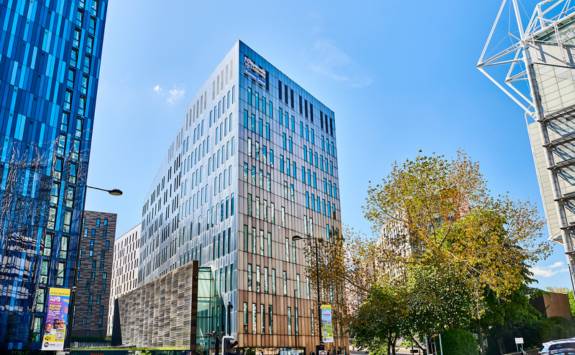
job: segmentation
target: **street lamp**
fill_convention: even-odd
[[[316,238],[309,235],[304,237],[297,235],[292,236],[292,241],[297,242],[297,241],[305,239],[309,241],[314,240],[315,258],[316,277],[317,299],[317,313],[319,336],[319,347],[323,346],[322,332],[321,315],[321,292],[320,288],[319,267],[319,260],[318,241],[322,242]]]
[[[122,190],[116,188],[112,189],[106,189],[92,186],[86,185],[86,187],[92,189],[106,192],[111,195],[114,196],[119,196],[123,195],[123,194]]]

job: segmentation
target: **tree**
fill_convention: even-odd
[[[528,203],[512,201],[508,196],[493,197],[486,187],[486,179],[480,174],[479,165],[463,153],[459,153],[456,159],[450,160],[440,156],[419,156],[400,165],[395,163],[390,173],[380,184],[370,185],[364,211],[365,216],[372,225],[376,238],[359,237],[348,230],[341,258],[334,260],[338,265],[324,263],[338,272],[321,274],[322,279],[344,279],[347,301],[356,338],[360,332],[359,325],[368,323],[354,323],[354,319],[364,314],[364,306],[376,312],[378,308],[369,308],[375,290],[405,285],[406,310],[409,323],[401,325],[402,335],[414,338],[418,335],[434,335],[453,328],[473,326],[482,341],[483,334],[480,321],[488,309],[487,294],[502,302],[511,298],[515,292],[528,282],[524,269],[547,255],[549,248],[548,243],[540,241],[540,231],[543,225],[534,207]],[[384,297],[379,300],[389,302],[389,307],[394,307],[390,297]],[[397,328],[389,326],[385,328],[389,332]],[[379,335],[381,345],[386,340]]]
[[[394,285],[390,284],[375,286],[370,290],[366,300],[360,305],[354,318],[350,323],[350,330],[357,345],[368,349],[373,353],[379,353],[385,348],[385,354],[396,354],[395,348],[397,340],[406,332],[404,328],[407,324],[408,312],[406,287],[399,285]]]
[[[403,335],[413,339],[417,334],[427,334],[432,335],[439,334],[448,329],[465,328],[469,326],[474,308],[474,295],[470,290],[466,280],[461,278],[457,270],[447,268],[442,265],[428,265],[418,264],[409,266],[407,284],[408,291],[406,296],[408,305],[408,312],[409,318]]]
[[[487,287],[501,297],[508,296],[526,281],[522,273],[524,262],[533,263],[549,252],[548,243],[538,241],[543,223],[538,216],[536,208],[527,203],[513,201],[507,197],[491,197],[485,186],[486,182],[479,170],[479,165],[471,161],[467,155],[460,153],[453,162],[439,156],[419,156],[414,160],[408,160],[401,166],[395,165],[390,174],[381,184],[370,186],[364,213],[377,232],[390,223],[403,225],[407,232],[412,252],[404,258],[406,263],[431,263],[448,265],[459,270],[462,277],[473,278],[479,289]],[[399,240],[393,235],[385,235],[392,245],[396,242],[404,243],[403,237]]]

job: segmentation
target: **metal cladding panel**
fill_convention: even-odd
[[[197,304],[198,298],[198,262],[193,262],[170,272],[163,276],[143,285],[128,293],[118,298],[122,344],[139,347],[178,348],[194,350],[196,343]]]

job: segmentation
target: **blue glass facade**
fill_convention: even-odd
[[[0,349],[36,349],[40,347],[49,287],[71,288],[73,284],[84,202],[99,70],[107,4],[107,0],[0,0]]]

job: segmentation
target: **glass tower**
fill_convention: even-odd
[[[49,287],[72,288],[74,278],[84,202],[101,53],[107,4],[107,0],[0,0],[0,349],[39,349],[42,336],[42,331],[47,309]]]
[[[199,260],[200,265],[211,268],[219,300],[212,314],[212,329],[235,336],[241,348],[254,348],[269,353],[289,349],[311,352],[319,342],[316,295],[306,271],[306,241],[298,243],[292,240],[293,235],[308,236],[329,240],[339,235],[341,228],[336,141],[336,129],[334,112],[242,42],[238,42],[209,77],[186,110],[185,119],[153,183],[142,210],[142,246],[140,258],[139,284],[147,282],[193,260]],[[347,343],[342,331],[336,327],[336,341],[330,348],[345,348]],[[321,301],[329,304],[333,293],[328,291]]]

